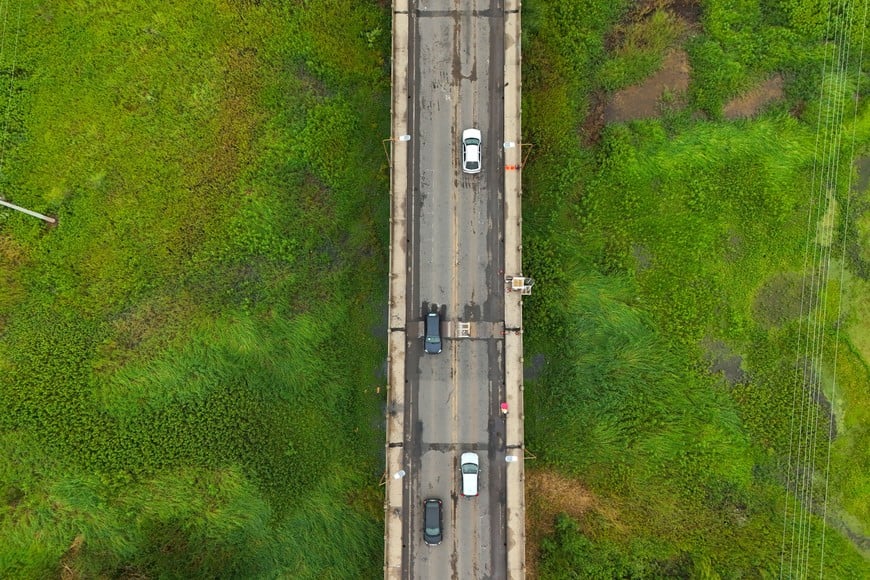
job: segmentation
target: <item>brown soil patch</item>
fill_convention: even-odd
[[[685,92],[689,85],[690,69],[687,53],[681,49],[670,49],[665,56],[661,69],[641,84],[626,88],[614,94],[612,99],[605,108],[605,120],[609,122],[620,122],[638,119],[657,117],[661,111],[661,99],[667,93],[677,95]]]
[[[690,25],[695,25],[700,23],[701,11],[701,7],[698,0],[671,0],[665,4],[669,11],[678,16]]]
[[[733,99],[724,106],[723,114],[726,119],[734,119],[751,117],[758,113],[763,107],[772,102],[783,99],[783,79],[781,75],[777,74],[739,97]]]
[[[594,147],[599,143],[603,129],[606,123],[605,109],[607,101],[604,91],[597,91],[591,95],[589,111],[587,114],[581,129],[581,134],[583,137],[583,144],[588,147]]]
[[[592,510],[618,528],[625,528],[618,521],[616,509],[595,496],[578,481],[561,475],[551,470],[527,470],[525,491],[527,500],[527,540],[526,549],[527,575],[531,578],[536,577],[537,559],[539,555],[539,547],[542,539],[553,532],[555,519],[558,514],[565,513],[582,524],[584,514]]]
[[[672,93],[679,99],[688,87],[690,69],[687,55],[684,50],[675,48],[666,53],[660,70],[644,82],[615,93],[609,103],[604,92],[595,93],[591,99],[590,111],[583,126],[586,145],[594,145],[599,141],[601,132],[606,122],[618,122],[659,116],[661,109],[660,101],[666,93]],[[700,30],[701,7],[698,0],[638,0],[621,21],[605,38],[605,48],[611,52],[622,43],[627,25],[645,20],[658,10],[665,10],[685,23],[683,38]]]

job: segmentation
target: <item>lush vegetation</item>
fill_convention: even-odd
[[[374,1],[312,0],[303,8],[275,1],[45,3],[25,0],[0,6],[5,29],[0,50],[0,191],[4,198],[60,218],[56,228],[5,210],[0,220],[0,577],[375,577],[381,574],[381,404],[375,371],[384,354],[376,329],[385,290],[387,203],[386,164],[379,140],[387,133],[389,13]],[[866,98],[852,114],[831,113],[868,88],[862,38],[816,0],[703,2],[696,23],[694,2],[642,2],[530,0],[524,4],[524,141],[536,144],[525,178],[525,270],[539,281],[527,307],[528,352],[545,360],[540,378],[526,388],[528,445],[543,465],[582,485],[595,500],[581,515],[548,512],[545,498],[529,498],[534,526],[553,530],[536,545],[536,568],[542,577],[761,576],[779,573],[783,562],[843,579],[870,574],[865,551],[870,528],[870,393],[870,310],[870,228],[866,177],[851,188],[852,157],[868,153],[870,118]],[[683,45],[692,68],[688,95],[673,99],[660,118],[603,127],[588,122],[597,98],[640,81],[660,66],[666,49]],[[784,98],[750,120],[721,122],[723,104],[776,71],[786,79]],[[826,221],[814,187],[820,118],[842,142],[826,152],[837,210]],[[816,261],[842,247],[805,293],[806,255]],[[830,69],[831,47],[849,48],[845,70]],[[802,364],[801,344],[811,343],[817,365]],[[820,389],[806,389],[807,367]]]
[[[854,187],[852,158],[870,151],[870,113],[860,5],[852,29],[844,13],[827,20],[825,2],[700,2],[647,3],[541,0],[524,4],[524,140],[536,144],[524,175],[524,270],[538,281],[526,307],[527,360],[543,360],[539,378],[527,384],[527,442],[539,466],[579,482],[592,499],[582,513],[565,514],[566,498],[530,497],[531,526],[553,530],[536,545],[536,568],[543,578],[636,577],[755,577],[806,571],[837,579],[869,575],[870,488],[867,417],[870,410],[870,354],[860,336],[867,330],[867,187]],[[624,124],[595,123],[595,99],[638,81],[658,67],[667,49],[682,44],[692,66],[688,95],[665,95],[661,116]],[[774,72],[786,78],[785,95],[750,119],[721,122],[723,104]],[[822,172],[831,185],[828,217],[818,183]],[[843,67],[831,66],[836,46],[843,48]],[[863,95],[856,112],[852,94]]]
[[[389,108],[389,14],[374,2],[315,0],[301,10],[294,3],[233,1],[156,3],[141,1],[49,3],[26,0],[2,5],[0,186],[4,198],[59,218],[56,228],[5,210],[0,219],[0,575],[5,578],[82,577],[375,577],[382,568],[382,509],[377,483],[382,467],[381,400],[375,388],[384,346],[376,331],[384,299],[388,203],[386,163],[379,140],[387,133]]]

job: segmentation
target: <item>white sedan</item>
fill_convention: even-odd
[[[478,129],[470,128],[463,131],[462,136],[462,166],[463,172],[471,174],[479,173],[481,169],[482,134]]]
[[[469,497],[478,496],[479,458],[477,454],[472,452],[466,452],[461,455],[460,463],[462,483],[461,488],[461,492],[463,496]]]

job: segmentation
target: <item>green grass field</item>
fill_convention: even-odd
[[[376,333],[385,294],[388,187],[380,138],[389,131],[389,15],[375,2],[318,1],[304,10],[277,2],[43,2],[2,3],[0,186],[5,199],[59,217],[57,228],[4,210],[0,224],[0,492],[0,577],[9,578],[78,577],[375,577],[382,568],[382,511],[378,481],[382,467],[382,400],[375,390],[385,345]]]
[[[0,578],[218,577],[373,578],[382,576],[382,399],[378,370],[385,356],[380,304],[386,304],[388,175],[380,140],[389,132],[389,7],[370,0],[175,2],[41,2],[0,2],[0,196],[59,219],[56,228],[3,209],[0,225]],[[530,487],[529,516],[532,574],[543,578],[764,577],[808,571],[831,579],[869,576],[870,410],[870,265],[867,172],[855,174],[851,158],[870,154],[867,66],[858,30],[830,24],[817,1],[659,2],[531,0],[524,3],[524,141],[536,145],[524,175],[525,272],[539,281],[526,304],[527,360],[542,360],[540,376],[525,388]],[[675,46],[686,50],[692,75],[686,95],[668,95],[661,115],[628,123],[595,123],[596,100],[644,80]],[[842,142],[831,166],[837,210],[824,219],[814,198],[820,118]],[[784,77],[784,96],[749,119],[724,121],[724,105],[774,72]],[[829,275],[805,292],[806,253],[820,258],[832,246]],[[823,67],[834,46],[849,47],[849,69],[838,75]],[[800,365],[801,347],[811,335],[816,365]],[[801,366],[811,369],[819,389],[805,389]],[[857,111],[836,109],[862,94]]]
[[[844,18],[827,25],[810,3],[702,2],[695,22],[686,2],[610,3],[542,0],[525,4],[524,140],[536,146],[524,176],[524,271],[538,280],[526,309],[526,358],[543,360],[541,373],[526,387],[528,447],[539,459],[528,463],[533,486],[545,492],[529,498],[529,528],[550,530],[532,544],[533,566],[541,578],[682,577],[740,578],[808,573],[846,579],[869,575],[870,485],[866,413],[870,406],[870,352],[866,352],[866,274],[860,255],[868,193],[854,188],[852,158],[870,150],[867,62],[859,76],[861,3],[850,35]],[[595,102],[655,72],[667,48],[684,47],[691,69],[687,95],[663,95],[666,105],[657,116],[628,123],[595,122]],[[721,121],[723,104],[775,71],[787,79],[783,98],[749,119]],[[820,67],[834,42],[851,48],[852,58],[841,75]],[[823,170],[839,203],[825,223],[817,199]],[[809,264],[825,263],[824,232],[835,234],[829,275],[814,283]],[[817,385],[800,371],[808,351]],[[849,255],[840,304],[841,251]],[[862,99],[856,112],[848,95],[860,85]],[[822,143],[841,138],[839,149],[818,146],[820,118]],[[553,469],[565,480],[554,485]]]

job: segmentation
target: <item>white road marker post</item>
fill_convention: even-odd
[[[0,198],[0,205],[4,206],[9,208],[26,214],[40,219],[49,223],[54,224],[58,223],[56,219],[27,209],[8,202]]]

